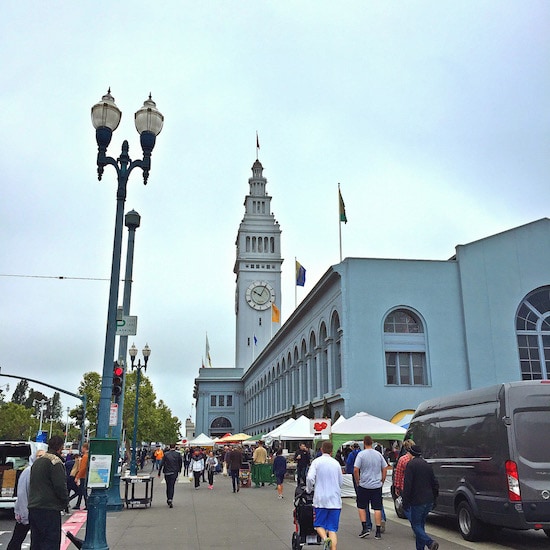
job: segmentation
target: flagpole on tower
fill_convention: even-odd
[[[256,160],[258,160],[258,155],[260,147],[258,133],[256,130]]]

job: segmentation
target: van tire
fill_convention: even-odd
[[[475,542],[481,540],[485,532],[485,525],[480,520],[476,518],[470,505],[467,500],[462,500],[457,507],[457,526],[462,536],[465,540]]]

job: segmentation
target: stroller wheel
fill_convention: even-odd
[[[300,542],[300,538],[297,532],[294,532],[292,535],[292,550],[301,550],[302,546]]]

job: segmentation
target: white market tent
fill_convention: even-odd
[[[194,439],[188,442],[189,447],[190,446],[197,447],[206,447],[213,446],[214,444],[214,440],[203,433],[202,433]]]
[[[406,429],[383,419],[373,416],[365,412],[361,412],[340,423],[333,425],[331,438],[335,449],[337,449],[346,442],[350,440],[362,441],[365,435],[370,435],[375,441],[390,440],[397,440],[402,441],[406,433]]]
[[[338,425],[342,422],[346,420],[346,418],[342,415],[340,416],[339,416],[337,420],[333,423],[332,424],[332,429],[333,427]]]
[[[280,434],[282,430],[286,429],[297,420],[290,418],[279,426],[266,434],[265,434],[264,438],[265,442],[269,445],[272,441],[280,438]]]
[[[281,431],[279,435],[279,439],[284,440],[311,440],[315,439],[315,434],[311,430],[311,424],[310,419],[302,415],[293,423],[289,426]]]

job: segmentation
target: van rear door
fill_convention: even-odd
[[[519,488],[525,520],[529,523],[550,523],[550,384],[542,380],[540,384],[519,385],[511,384],[508,390],[507,401],[507,407],[511,422],[510,458],[517,465],[517,476],[519,480]]]

